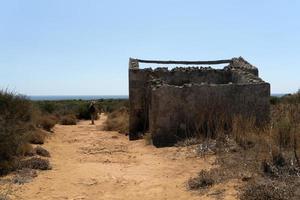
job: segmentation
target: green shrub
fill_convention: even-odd
[[[270,103],[273,105],[275,105],[281,102],[281,98],[280,97],[272,96],[270,98]]]
[[[87,101],[81,100],[59,100],[55,101],[34,101],[34,105],[40,110],[43,115],[55,115],[59,117],[66,115],[71,115],[69,114],[75,115],[79,119],[89,120],[91,118],[88,107],[89,107],[90,101],[86,100]],[[127,107],[127,109],[129,105],[128,100],[124,99],[100,99],[96,101],[96,106],[98,109],[98,111],[106,112],[110,113],[121,108],[122,107]]]
[[[78,113],[77,116],[78,119],[90,120],[91,118],[91,116],[89,110],[89,103],[85,103],[81,105],[79,105],[77,113]]]
[[[42,102],[41,102],[39,107],[41,111],[41,112],[49,114],[53,114],[55,110],[56,112],[57,108],[57,105],[54,103],[50,101],[44,101]]]

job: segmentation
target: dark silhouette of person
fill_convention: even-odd
[[[95,124],[94,121],[96,119],[98,112],[97,114],[97,109],[95,104],[97,103],[94,101],[92,101],[89,106],[89,111],[91,118],[91,124],[94,125]]]

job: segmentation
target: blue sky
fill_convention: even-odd
[[[176,1],[172,0],[118,0],[0,0],[0,88],[5,88],[29,95],[119,95],[128,94],[128,57],[148,59],[208,60],[213,59],[221,59],[242,56],[259,68],[261,77],[271,83],[272,93],[285,93],[297,91],[300,87],[300,1],[253,0],[249,1],[235,0],[220,1],[212,0],[207,1],[195,0]]]

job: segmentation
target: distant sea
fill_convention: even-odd
[[[83,100],[89,100],[108,99],[127,99],[129,98],[128,95],[40,95],[38,96],[28,96],[30,100],[36,101],[45,100]],[[273,94],[270,95],[272,96],[280,97],[285,95],[287,94],[278,94]]]
[[[288,94],[286,93],[275,93],[271,94],[271,96],[280,97],[281,97]]]
[[[47,100],[90,100],[107,99],[128,99],[128,95],[43,95],[39,96],[28,96],[30,100],[36,101]]]

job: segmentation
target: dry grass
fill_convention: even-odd
[[[118,131],[118,132],[127,134],[129,130],[129,112],[127,108],[125,107],[123,107],[118,110],[111,112],[113,113],[108,114],[108,116],[104,126],[104,130],[111,131]]]
[[[143,138],[145,142],[145,145],[152,145],[153,144],[152,137],[151,133],[149,132],[148,132],[144,134]]]
[[[295,97],[290,95],[287,100],[282,100],[272,105],[271,122],[268,126],[258,128],[256,125],[256,120],[251,118],[246,119],[236,115],[232,120],[230,129],[222,129],[224,123],[220,122],[221,126],[215,129],[214,134],[206,135],[207,139],[202,140],[203,144],[197,145],[203,147],[209,140],[212,145],[212,149],[217,155],[217,159],[216,163],[218,167],[211,170],[208,174],[214,183],[221,183],[233,179],[239,179],[245,182],[244,187],[239,188],[240,192],[240,198],[248,200],[253,199],[300,199],[300,194],[296,192],[300,184],[300,169],[299,156],[300,150],[299,146],[300,136],[300,96],[298,93]],[[190,189],[196,188],[203,189],[199,186],[206,177],[199,176],[188,181],[193,185]]]

